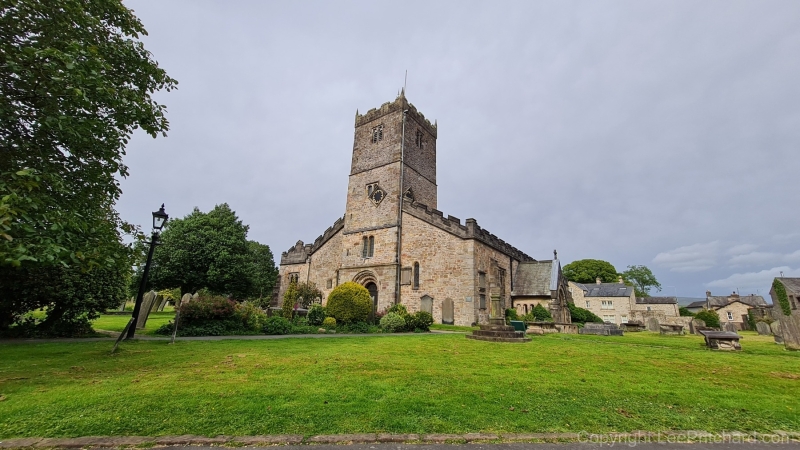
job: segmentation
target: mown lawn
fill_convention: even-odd
[[[180,341],[173,345],[160,341],[124,342],[117,354],[110,355],[111,342],[0,344],[0,438],[32,436],[63,437],[98,435],[205,435],[318,434],[371,432],[420,433],[668,430],[749,431],[800,430],[800,353],[786,352],[769,338],[747,334],[742,341],[744,352],[732,353],[704,351],[697,336],[665,337],[648,333],[630,333],[623,337],[560,335],[535,336],[529,344],[496,344],[466,340],[462,334],[436,334],[309,339],[297,338],[270,340]]]
[[[122,332],[132,316],[129,314],[124,315],[102,315],[94,321],[92,326],[96,330],[101,330]],[[145,325],[144,330],[138,330],[135,334],[151,335],[155,335],[155,330],[172,320],[175,315],[174,311],[166,311],[162,312],[151,312]]]

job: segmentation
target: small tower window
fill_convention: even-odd
[[[413,266],[413,283],[412,288],[415,289],[419,289],[420,281],[420,266],[418,262],[415,262]]]
[[[383,138],[383,125],[379,125],[379,126],[373,128],[372,133],[372,142],[375,143],[382,140]]]
[[[374,253],[374,236],[367,237],[362,237],[362,258],[368,258],[373,257]]]
[[[415,144],[417,148],[423,148],[423,133],[419,130],[417,130],[416,133],[416,139]]]

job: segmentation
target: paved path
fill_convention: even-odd
[[[642,432],[604,434],[566,433],[491,434],[487,433],[447,434],[384,434],[380,433],[325,435],[306,437],[300,435],[230,436],[206,437],[189,435],[152,437],[133,436],[123,437],[39,438],[24,438],[0,440],[0,449],[23,448],[100,448],[141,447],[188,448],[202,450],[210,450],[221,447],[262,447],[280,445],[282,450],[303,450],[312,444],[316,450],[337,450],[348,444],[348,450],[453,450],[467,446],[471,450],[522,450],[532,448],[570,450],[587,450],[616,447],[638,447],[644,450],[661,450],[668,448],[699,450],[732,450],[745,448],[756,450],[778,449],[800,450],[800,432],[777,431],[773,434],[744,433],[733,431],[713,434],[701,431],[669,431],[664,433]]]
[[[451,334],[464,334],[464,332],[452,331],[431,330],[429,333],[377,333],[355,334],[301,334],[279,335],[244,335],[222,336],[176,337],[177,341],[208,341],[231,340],[262,340],[283,339],[302,338],[306,339],[327,338],[381,337],[400,336],[436,335]],[[119,332],[103,330],[95,330],[100,333],[108,333],[107,337],[83,338],[62,338],[40,339],[0,339],[0,344],[51,343],[107,342],[111,342],[119,336]],[[139,335],[134,338],[135,340],[150,341],[170,341],[172,337],[157,337],[153,336]]]

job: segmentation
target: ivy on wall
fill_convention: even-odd
[[[789,300],[785,288],[781,282],[777,279],[775,279],[772,286],[775,292],[782,311],[786,316],[791,316],[791,310]]]

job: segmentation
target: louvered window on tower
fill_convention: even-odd
[[[378,126],[373,128],[372,133],[372,142],[375,143],[382,140],[383,136],[383,127],[384,126],[380,125]]]
[[[373,257],[374,255],[374,246],[375,248],[374,236],[370,236],[369,239],[369,248],[368,257]]]
[[[415,143],[418,149],[423,147],[423,134],[421,131],[417,130],[416,133],[416,139]]]
[[[363,237],[362,242],[362,258],[367,258],[369,246],[368,239],[367,237]]]

